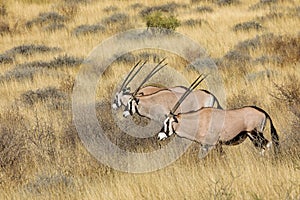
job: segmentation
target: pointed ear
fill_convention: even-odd
[[[134,96],[134,99],[136,102],[137,105],[139,103],[139,99],[135,97]]]
[[[173,116],[174,122],[178,123],[178,119],[174,114]]]

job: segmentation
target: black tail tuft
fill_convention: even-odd
[[[266,118],[269,119],[270,123],[271,135],[272,142],[274,147],[274,153],[276,154],[280,153],[280,150],[279,137],[276,130],[274,126],[271,118],[267,112],[260,108],[255,106],[248,106],[258,110],[259,111],[265,114]]]
[[[275,128],[270,117],[269,117],[271,129],[271,135],[272,141],[274,145],[274,153],[276,154],[280,153],[280,150],[279,137]]]

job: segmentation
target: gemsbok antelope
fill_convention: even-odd
[[[144,66],[146,63],[146,61],[141,65],[133,75],[132,74],[141,62],[140,60],[131,70],[121,85],[121,86],[119,90],[115,95],[115,97],[113,101],[112,108],[115,110],[121,107],[122,106],[126,106],[129,100],[133,93],[130,91],[130,87],[128,87],[128,85]],[[160,90],[165,89],[160,87],[154,86],[146,86],[142,88],[140,87],[136,95],[139,96],[151,94]],[[168,64],[166,64],[162,66],[160,66],[165,59],[162,59],[156,66],[147,76],[145,79],[150,78],[162,68]],[[173,90],[177,91],[184,90],[179,87],[175,87],[170,89]]]
[[[259,149],[262,155],[267,148],[270,148],[272,143],[274,144],[274,151],[276,155],[279,151],[279,137],[270,116],[263,109],[253,106],[248,106],[236,109],[228,110],[224,110],[213,108],[204,108],[194,111],[183,113],[174,114],[179,105],[186,97],[180,99],[170,112],[170,113],[165,120],[162,130],[164,131],[158,134],[158,140],[163,140],[175,133],[177,136],[201,143],[201,147],[199,157],[203,158],[207,155],[209,151],[215,147],[221,148],[221,145],[236,145],[242,143],[247,137],[251,140],[255,147]],[[266,139],[263,134],[267,120],[270,120],[271,143]]]
[[[160,90],[151,94],[140,96],[135,95],[137,92],[133,93],[128,102],[123,113],[123,116],[126,117],[135,113],[143,117],[146,117],[152,120],[163,123],[163,121],[177,101],[185,92],[191,89],[181,86],[176,87],[182,89],[180,90],[168,89],[168,88]],[[217,108],[221,108],[220,104],[215,96],[209,92],[205,90],[197,90],[192,92],[192,95],[188,97],[181,107],[181,112],[188,112],[193,110],[197,110],[203,107],[212,107],[216,104]],[[201,76],[201,74],[194,83],[194,85]]]

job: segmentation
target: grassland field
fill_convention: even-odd
[[[182,0],[165,1],[107,0],[100,1],[92,0],[0,0],[0,199],[249,199],[300,199],[300,10],[300,0],[295,0]],[[137,174],[117,171],[99,162],[89,153],[80,140],[72,119],[72,93],[75,79],[81,68],[82,61],[88,57],[93,49],[107,38],[124,31],[136,28],[146,28],[145,15],[160,11],[165,16],[173,16],[180,21],[180,26],[175,31],[194,40],[209,53],[209,57],[217,64],[217,72],[223,80],[226,97],[220,102],[224,108],[232,109],[248,105],[255,105],[262,108],[269,113],[280,137],[281,153],[275,157],[272,152],[267,152],[265,156],[261,156],[250,141],[234,146],[224,146],[225,156],[221,156],[213,150],[205,159],[198,159],[199,145],[194,144],[175,162],[164,168],[153,172]],[[98,88],[96,97],[97,105],[108,114],[103,117],[103,111],[97,110],[100,122],[110,132],[110,136],[121,148],[133,151],[149,151],[159,148],[161,144],[155,138],[135,139],[126,135],[114,124],[111,108],[112,91],[120,84],[121,79],[139,59],[148,60],[153,63],[166,56],[169,66],[184,76],[191,83],[200,72],[191,68],[185,60],[173,54],[159,50],[142,50],[127,54],[115,61],[107,70]],[[135,117],[136,123],[143,123],[139,118]]]

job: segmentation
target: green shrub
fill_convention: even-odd
[[[165,16],[161,13],[163,12],[153,12],[145,17],[146,21],[147,28],[156,28],[162,31],[164,30],[173,31],[178,27],[180,26],[180,22],[176,17],[172,15],[168,16]]]

